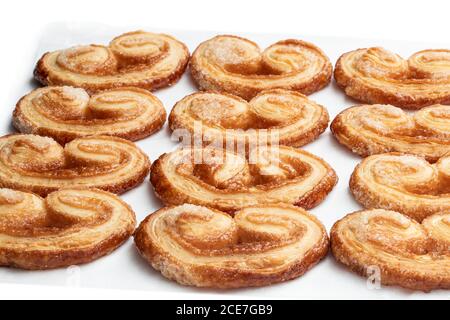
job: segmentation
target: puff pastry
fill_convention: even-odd
[[[331,124],[331,130],[339,142],[354,152],[364,157],[369,155],[390,152],[394,151],[422,156],[433,163],[441,157],[450,152],[450,106],[436,105],[424,108],[412,115],[406,113],[400,109],[390,105],[362,105],[349,108],[340,113]]]
[[[190,95],[178,102],[172,110],[169,119],[170,130],[187,129],[194,138],[198,127],[203,140],[219,142],[223,146],[231,142],[242,145],[253,145],[270,142],[293,146],[302,146],[316,139],[328,126],[329,116],[327,110],[322,106],[313,102],[303,95],[297,92],[278,89],[264,91],[259,94],[248,103],[244,100],[236,96],[214,92],[201,92]]]
[[[415,290],[429,291],[435,289],[450,289],[450,214],[435,214],[425,219],[421,224],[397,212],[378,209],[358,212],[349,215],[336,223],[331,230],[331,243],[332,251],[336,259],[357,273],[366,276],[369,267],[378,267],[381,272],[380,277],[381,283],[388,285],[396,285]]]
[[[190,65],[193,78],[201,90],[215,90],[227,92],[249,100],[264,90],[279,88],[294,90],[306,94],[310,94],[323,88],[330,82],[332,71],[332,66],[327,56],[317,47],[313,44],[298,40],[286,40],[275,43],[261,53],[260,48],[254,43],[246,39],[235,36],[221,35],[213,38],[199,45],[193,54]]]
[[[176,207],[164,208],[151,215],[144,220],[135,234],[135,242],[140,253],[152,266],[166,277],[184,285],[218,288],[231,288],[263,286],[299,277],[320,261],[327,253],[329,240],[324,226],[313,216],[302,209],[285,205],[265,205],[249,207],[241,210],[233,218],[223,212],[188,204]]]
[[[84,45],[47,53],[38,61],[34,73],[37,80],[45,85],[66,85],[83,88],[92,93],[113,88],[133,86],[150,90],[154,90],[171,85],[178,81],[184,72],[189,60],[189,51],[183,43],[168,35],[151,33],[142,31],[137,31],[124,34],[112,40],[109,46],[95,45]]]
[[[20,132],[51,137],[60,143],[64,144],[77,138],[85,136],[107,134],[134,141],[147,137],[163,127],[166,117],[166,112],[160,100],[146,90],[135,88],[126,88],[114,89],[97,94],[90,97],[84,89],[65,86],[60,87],[47,87],[34,90],[19,101],[13,114],[13,124]]]
[[[337,182],[337,177],[333,169],[323,160],[305,151],[285,146],[266,148],[254,148],[246,155],[225,149],[205,148],[187,148],[179,149],[171,153],[162,155],[153,165],[151,171],[151,181],[159,198],[167,205],[177,205],[188,203],[206,206],[231,213],[244,207],[261,204],[287,203],[296,205],[308,209],[318,205],[334,187]]]
[[[63,147],[50,138],[32,135],[9,135],[0,138],[0,187],[32,192],[44,196],[61,188],[82,187],[97,188],[115,193],[122,193],[142,183],[149,172],[150,164],[148,157],[133,143],[119,138],[107,136],[94,136],[81,138],[74,140]]]
[[[0,266],[5,266],[35,270],[50,269],[86,263],[90,262],[108,254],[116,249],[132,235],[136,224],[135,215],[130,207],[113,194],[95,189],[65,189],[52,193],[45,199],[31,193],[26,193],[9,189],[0,189]]]
[[[429,163],[421,157],[396,153],[390,153],[371,156],[365,159],[356,168],[350,180],[350,188],[356,200],[367,208],[380,208],[398,211],[415,219],[421,221],[432,214],[450,211],[450,157],[444,157],[434,164]]]
[[[380,47],[360,49],[346,53],[339,58],[335,70],[335,78],[339,86],[343,88],[347,95],[363,102],[372,103],[391,104],[403,108],[416,109],[435,104],[450,104],[450,50],[426,50],[415,53],[407,60]]]

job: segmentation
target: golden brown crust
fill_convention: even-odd
[[[269,142],[300,147],[314,140],[325,131],[328,125],[329,117],[327,110],[322,106],[310,100],[305,96],[297,92],[279,89],[274,89],[261,92],[248,103],[239,97],[228,94],[209,91],[194,93],[184,98],[175,105],[169,117],[169,126],[172,131],[179,129],[187,129],[193,138],[196,134],[201,134],[204,141],[213,141],[223,146],[230,142],[241,145],[250,145],[263,144]]]
[[[145,90],[137,88],[123,88],[109,90],[89,97],[85,90],[80,88],[51,86],[37,89],[25,96],[18,102],[13,115],[13,123],[16,129],[22,133],[48,136],[63,144],[67,143],[77,138],[88,136],[105,134],[122,138],[133,141],[147,137],[163,127],[166,117],[166,112],[160,100],[155,96]]]
[[[113,194],[96,189],[65,189],[52,193],[45,199],[33,194],[16,191],[9,189],[0,189],[0,265],[31,270],[40,270],[58,268],[87,263],[93,261],[114,251],[133,234],[136,224],[135,214],[129,206]]]
[[[441,212],[446,212],[450,210],[450,157],[443,157],[436,164],[431,164],[422,158],[416,156],[397,153],[389,153],[387,154],[373,155],[363,160],[356,168],[352,175],[350,182],[350,188],[356,200],[368,209],[375,208],[381,208],[400,212],[416,220],[421,221],[431,215]]]
[[[436,289],[450,289],[450,214],[436,214],[424,220],[421,224],[397,212],[378,209],[357,212],[348,215],[334,225],[331,231],[331,246],[333,254],[337,260],[353,271],[363,276],[372,275],[368,274],[370,269],[379,269],[381,283],[387,285],[396,285],[415,290],[430,291]]]
[[[371,48],[360,49],[343,54],[336,63],[334,76],[338,85],[343,88],[348,96],[366,103],[392,104],[398,107],[410,109],[417,109],[435,104],[450,104],[450,50],[425,50],[416,53],[407,60],[382,48],[375,47]]]
[[[44,196],[62,188],[85,187],[97,188],[119,194],[124,192],[141,184],[149,172],[150,162],[147,156],[132,142],[111,136],[93,136],[76,139],[62,147],[51,138],[32,135],[10,135],[0,138],[0,187],[32,192]]]
[[[435,162],[450,151],[450,106],[436,105],[424,108],[413,115],[409,115],[400,109],[390,105],[361,105],[349,108],[340,113],[332,122],[331,129],[337,140],[352,151],[364,157],[375,154],[390,152],[401,152],[425,157],[428,161]]]
[[[293,279],[302,275],[327,255],[329,241],[324,227],[316,218],[300,208],[281,204],[277,205],[263,205],[246,208],[236,213],[234,219],[222,212],[193,205],[164,208],[146,218],[141,224],[135,234],[135,243],[140,253],[152,266],[166,277],[184,285],[226,289],[231,288],[264,286]]]
[[[35,78],[44,85],[65,85],[83,88],[92,93],[115,88],[130,87],[137,87],[153,91],[174,84],[180,79],[186,68],[190,57],[189,51],[185,45],[171,36],[163,34],[157,34],[141,31],[137,31],[124,34],[112,40],[108,47],[96,45],[80,46],[58,51],[46,53],[38,62],[34,71]]]
[[[215,37],[200,44],[193,54],[190,65],[191,72],[194,80],[201,90],[213,90],[227,92],[249,100],[256,96],[261,91],[278,88],[297,91],[307,95],[317,91],[329,84],[332,73],[332,66],[327,56],[315,45],[299,40],[290,39],[278,42],[268,48],[262,53],[256,44],[246,39],[236,36],[222,35]]]
[[[335,171],[323,160],[305,151],[285,146],[280,147],[260,148],[251,150],[246,156],[222,149],[208,148],[184,148],[162,156],[152,165],[151,174],[151,181],[159,198],[167,205],[177,205],[188,203],[206,206],[231,213],[244,207],[261,204],[288,203],[308,209],[318,205],[334,187],[338,181]]]

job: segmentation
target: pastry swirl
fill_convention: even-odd
[[[397,212],[378,209],[358,212],[348,215],[334,225],[331,231],[331,248],[336,259],[357,273],[366,276],[370,267],[378,267],[380,271],[381,283],[388,285],[396,285],[415,290],[430,291],[434,289],[450,289],[450,214],[435,214],[425,219],[421,224]]]
[[[450,211],[450,157],[444,157],[434,164],[429,163],[421,157],[396,153],[390,153],[370,156],[362,161],[356,168],[350,180],[350,188],[356,200],[367,208],[380,208],[397,211],[421,221],[427,217],[436,213]]]
[[[398,55],[379,47],[364,49],[360,49],[346,53],[339,58],[335,70],[335,78],[339,86],[343,88],[348,96],[366,103],[390,104],[399,107],[411,109],[417,109],[435,104],[450,104],[450,50],[425,50],[416,53],[406,61]]]
[[[424,108],[412,115],[406,113],[400,109],[390,105],[362,105],[349,108],[340,113],[333,121],[331,125],[331,130],[339,142],[354,152],[364,157],[375,154],[390,152],[401,152],[421,156],[432,162],[436,162],[440,158],[450,152],[450,106],[436,105]]]
[[[78,46],[44,54],[37,64],[34,73],[37,80],[45,85],[65,85],[83,88],[91,93],[119,87],[138,87],[149,90],[154,90],[171,85],[177,82],[184,72],[187,66],[190,54],[187,48],[183,43],[168,35],[151,33],[142,31],[137,31],[124,34],[112,40],[109,46],[94,45]]]
[[[285,146],[266,148],[254,148],[245,156],[225,149],[205,148],[184,148],[161,156],[153,165],[151,171],[151,181],[159,198],[167,205],[180,205],[186,203],[206,206],[231,213],[244,207],[261,204],[287,203],[296,205],[308,209],[318,205],[334,187],[337,182],[337,177],[333,169],[323,160],[305,151]]]
[[[131,189],[143,182],[149,171],[150,165],[148,157],[133,143],[119,138],[107,136],[97,136],[85,137],[74,140],[63,147],[50,138],[32,135],[11,135],[0,138],[0,187],[32,192],[43,196],[62,188],[84,187],[97,188],[119,194]]]
[[[253,145],[275,141],[280,144],[294,146],[302,146],[314,140],[325,131],[328,125],[329,117],[327,110],[322,106],[313,102],[303,95],[297,92],[278,89],[264,91],[259,94],[248,103],[244,100],[236,96],[214,92],[201,92],[190,95],[178,102],[172,110],[169,119],[169,126],[171,130],[186,129],[195,136],[197,126],[201,126],[200,130],[204,140],[221,141],[223,146],[227,142],[243,145]]]
[[[95,189],[65,189],[52,193],[45,199],[33,194],[7,189],[0,189],[0,266],[6,266],[34,270],[52,269],[91,262],[112,252],[128,239],[134,231],[136,223],[135,215],[130,207],[113,194]]]
[[[64,144],[80,137],[105,134],[115,136],[134,141],[147,137],[163,127],[166,117],[166,112],[160,100],[146,90],[135,88],[126,88],[114,89],[97,94],[90,97],[84,89],[64,86],[62,87],[47,87],[34,90],[19,101],[13,114],[13,124],[21,133],[33,134],[51,137],[60,143]]]
[[[200,44],[193,54],[190,65],[193,78],[201,90],[214,90],[227,92],[249,100],[262,91],[277,88],[293,90],[306,94],[310,94],[323,88],[330,82],[332,71],[332,66],[327,56],[317,47],[313,44],[298,40],[284,40],[274,44],[261,53],[260,49],[255,43],[243,38],[227,35],[220,35]]]
[[[320,261],[327,253],[329,240],[324,226],[313,216],[302,209],[286,205],[263,205],[250,207],[240,210],[233,218],[223,212],[188,204],[182,206],[165,208],[147,217],[141,224],[135,234],[135,243],[140,253],[152,266],[166,277],[184,285],[218,288],[231,288],[263,286],[296,278],[302,275]]]

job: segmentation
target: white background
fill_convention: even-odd
[[[30,61],[34,61],[37,46],[43,29],[49,22],[97,22],[119,27],[142,25],[147,31],[153,28],[166,29],[218,31],[237,34],[245,32],[298,34],[310,39],[315,36],[351,37],[377,39],[379,44],[383,39],[402,40],[448,42],[450,27],[448,15],[450,5],[448,1],[351,1],[285,1],[281,0],[269,1],[228,0],[224,1],[148,1],[95,1],[91,0],[63,1],[15,1],[2,2],[0,9],[0,37],[2,45],[0,52],[0,105],[11,104],[17,97],[17,88],[23,87],[23,79],[29,79],[30,71]],[[135,292],[107,290],[92,290],[55,287],[43,287],[0,284],[0,298],[173,298],[182,299],[196,297],[186,293],[175,295],[169,293]],[[1,112],[1,118],[10,117],[10,106],[5,107],[6,112]],[[201,293],[202,298],[219,296]],[[241,298],[235,294],[231,298]]]

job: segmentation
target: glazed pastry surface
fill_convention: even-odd
[[[378,209],[358,212],[348,215],[333,226],[331,233],[331,248],[335,258],[355,272],[364,276],[373,276],[374,270],[379,270],[381,283],[387,285],[395,285],[415,290],[430,291],[434,289],[450,289],[450,214],[434,214],[425,219],[421,224],[410,218],[397,212]]]
[[[306,94],[310,94],[323,88],[330,82],[332,71],[332,66],[327,56],[315,45],[299,40],[286,40],[275,43],[262,52],[257,45],[249,40],[240,37],[227,35],[220,35],[200,44],[193,54],[190,65],[193,78],[201,90],[216,90],[233,94],[249,100],[262,91],[277,88],[293,90]]]
[[[410,109],[417,109],[435,104],[450,104],[450,50],[425,50],[415,53],[407,61],[396,54],[379,47],[372,48],[360,49],[346,53],[339,58],[335,70],[335,78],[339,86],[343,88],[348,96],[366,103],[390,104],[399,107]]]
[[[95,189],[65,189],[52,193],[45,199],[33,194],[7,189],[0,189],[0,266],[4,266],[35,270],[40,270],[66,267],[90,262],[108,254],[115,250],[133,234],[136,224],[135,215],[130,207],[113,194]]]
[[[222,142],[223,147],[230,142],[246,145],[253,145],[273,142],[285,145],[302,146],[314,140],[325,131],[328,125],[329,117],[327,110],[320,105],[315,103],[302,94],[292,91],[277,89],[262,92],[248,103],[244,100],[236,96],[214,92],[201,92],[190,95],[178,102],[172,110],[169,119],[170,130],[187,129],[193,136],[199,131],[205,141]]]
[[[266,148],[254,148],[246,155],[222,149],[208,148],[183,148],[162,156],[153,164],[151,172],[151,181],[159,198],[167,205],[177,205],[188,203],[206,206],[231,213],[244,207],[261,204],[285,203],[300,206],[307,209],[318,205],[334,187],[337,182],[337,177],[333,169],[323,160],[305,151],[285,146]]]
[[[65,85],[83,88],[91,93],[119,87],[138,87],[152,91],[164,87],[169,86],[177,82],[186,69],[190,55],[188,49],[183,43],[168,35],[151,33],[142,31],[136,31],[121,35],[112,40],[109,46],[95,45],[84,45],[47,53],[38,61],[34,73],[37,80],[45,85]]]
[[[133,143],[123,139],[107,136],[94,136],[81,138],[74,140],[63,147],[51,138],[32,135],[8,135],[0,138],[0,187],[32,192],[43,196],[62,188],[84,187],[97,188],[119,194],[137,186],[142,182],[148,174],[150,166],[149,158]]]
[[[436,164],[431,164],[422,158],[416,156],[397,153],[389,153],[371,156],[363,160],[356,168],[350,180],[350,188],[356,200],[367,208],[381,208],[400,212],[416,220],[421,221],[431,215],[437,213],[450,211],[450,157],[443,157]]]
[[[84,89],[64,86],[56,87],[51,86],[34,90],[19,101],[13,114],[13,124],[21,133],[33,134],[51,137],[60,143],[64,144],[80,137],[105,134],[115,136],[134,141],[147,137],[163,127],[166,117],[166,112],[160,100],[146,90],[135,88],[126,88],[114,89],[97,94],[90,97]]]
[[[411,115],[391,105],[362,105],[349,108],[340,113],[333,121],[331,125],[331,130],[339,142],[354,152],[364,157],[375,154],[390,152],[401,152],[421,156],[432,162],[436,162],[440,158],[450,152],[450,106],[442,105],[436,105],[424,108]]]
[[[231,288],[263,286],[292,279],[302,275],[320,261],[327,254],[329,241],[325,228],[316,218],[300,208],[284,205],[264,205],[249,207],[238,211],[234,218],[223,212],[193,205],[186,204],[181,206],[161,209],[144,220],[135,234],[135,242],[140,253],[152,266],[166,277],[184,285],[215,288]]]

